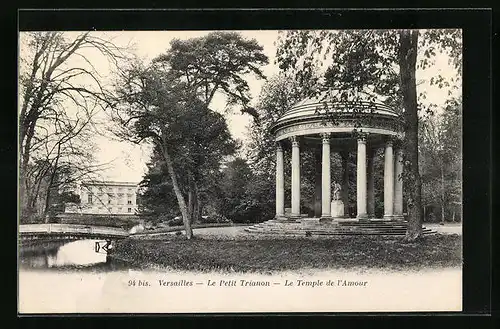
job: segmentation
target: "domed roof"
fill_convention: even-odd
[[[396,136],[403,131],[402,119],[398,113],[384,103],[383,97],[370,95],[365,93],[353,93],[346,91],[328,90],[302,100],[291,107],[272,125],[271,130],[277,141],[293,136],[316,135],[323,133],[334,133],[337,137],[359,131],[372,134]]]
[[[351,115],[355,113],[358,115],[373,115],[373,114],[398,118],[399,116],[395,111],[385,104],[385,100],[382,96],[372,95],[362,92],[353,93],[348,91],[328,90],[304,99],[295,104],[289,109],[276,121],[275,125],[279,125],[286,122],[319,117],[327,111],[331,113],[346,114]]]

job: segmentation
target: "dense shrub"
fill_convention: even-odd
[[[167,221],[167,224],[170,226],[178,226],[183,225],[183,220],[181,216],[178,216],[174,218]]]
[[[141,221],[138,216],[121,216],[99,215],[75,215],[73,216],[58,216],[59,223],[68,224],[78,224],[83,225],[102,226],[115,227],[122,228],[127,230],[140,223]]]
[[[230,221],[229,219],[224,216],[219,214],[215,214],[215,215],[206,216],[202,216],[200,223],[208,223],[206,224],[213,223],[229,223]]]
[[[19,220],[20,224],[39,224],[44,223],[44,218],[41,216],[37,215],[34,215],[30,216],[23,216],[19,218]]]

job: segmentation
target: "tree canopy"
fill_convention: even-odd
[[[252,73],[258,78],[265,79],[260,67],[268,63],[268,58],[263,52],[263,47],[255,40],[246,40],[237,32],[214,32],[203,37],[184,40],[174,39],[166,53],[155,58],[153,62],[168,67],[175,77],[180,78],[186,83],[188,88],[196,92],[204,103],[209,106],[216,92],[221,91],[227,96],[228,104],[233,105],[239,104],[246,108],[250,100],[249,89],[245,76]]]

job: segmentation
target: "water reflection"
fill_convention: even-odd
[[[111,270],[116,268],[116,261],[112,261],[106,252],[101,249],[97,253],[95,247],[97,242],[104,244],[104,240],[77,240],[79,241],[65,242],[41,243],[29,246],[22,246],[20,249],[20,268],[27,269],[53,269],[92,268],[101,268],[107,270]]]

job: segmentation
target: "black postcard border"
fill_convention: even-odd
[[[463,314],[487,314],[491,312],[492,248],[492,191],[493,185],[492,148],[492,64],[492,11],[487,9],[466,10],[436,9],[337,10],[333,9],[310,10],[286,9],[265,9],[145,10],[72,10],[18,10],[15,31],[22,30],[195,30],[230,29],[236,30],[257,29],[343,29],[374,28],[462,28],[464,40],[463,93],[464,108],[463,117],[463,148],[464,156],[463,167],[464,215],[463,232],[464,252],[463,283]],[[8,110],[13,118],[3,121],[4,140],[12,137],[10,146],[4,147],[16,160],[17,118],[14,111]],[[450,315],[454,313],[331,313],[342,318],[356,316],[372,317],[376,315],[407,315],[411,316],[432,314],[441,315]],[[15,177],[17,168],[8,168],[4,164],[4,174],[17,185]],[[258,318],[257,314],[237,314],[245,318]],[[232,319],[235,314],[229,313],[223,314],[225,319]],[[17,51],[15,57],[11,67],[17,67]],[[300,313],[294,315],[318,315],[318,313]],[[17,34],[14,39],[17,50]],[[174,318],[186,315],[170,315]],[[112,318],[111,314],[101,314]]]

